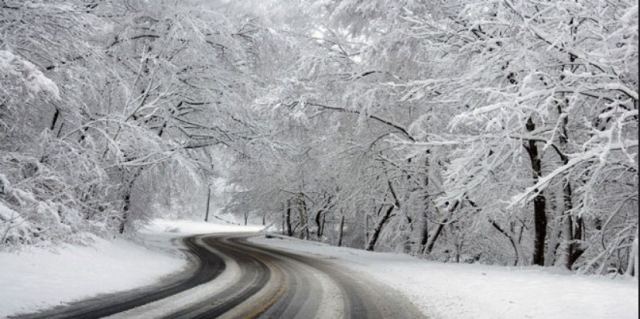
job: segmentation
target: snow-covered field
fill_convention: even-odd
[[[86,298],[99,294],[126,290],[156,283],[162,277],[187,267],[185,256],[177,250],[171,239],[193,234],[221,232],[253,231],[261,228],[211,224],[188,221],[156,220],[140,232],[139,241],[119,239],[110,241],[96,237],[90,246],[66,245],[55,248],[28,248],[18,253],[0,253],[0,318],[13,314],[47,308],[71,301]]]
[[[386,253],[376,253],[353,249],[336,247],[318,243],[278,237],[267,239],[261,236],[251,240],[255,242],[281,248],[294,252],[302,252],[323,257],[357,271],[365,273],[396,289],[405,295],[425,313],[432,318],[507,319],[519,318],[564,319],[609,318],[613,319],[638,318],[638,281],[626,279],[613,280],[600,277],[576,275],[559,271],[555,273],[539,268],[509,268],[496,266],[457,264],[447,264],[425,261],[405,255]]]

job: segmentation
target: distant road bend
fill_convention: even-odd
[[[247,238],[256,235],[238,234],[218,234],[189,237],[183,240],[196,261],[197,266],[190,270],[167,278],[160,284],[120,293],[112,294],[77,302],[39,313],[22,315],[14,318],[242,318],[395,318],[422,318],[421,313],[410,303],[387,287],[338,266],[325,259],[295,254],[249,242]]]

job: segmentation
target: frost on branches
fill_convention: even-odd
[[[0,42],[0,232],[0,249],[10,249],[25,244],[43,244],[57,240],[73,241],[83,238],[86,231],[106,236],[127,232],[156,212],[193,210],[202,193],[201,186],[212,177],[211,150],[233,138],[220,123],[231,120],[225,108],[253,98],[250,78],[252,42],[240,35],[252,33],[243,19],[233,20],[221,13],[202,9],[194,5],[178,6],[172,3],[139,1],[35,1],[3,1],[0,5],[0,31],[4,36]]]
[[[180,5],[167,1],[61,1],[34,1],[2,1],[0,29],[7,37],[0,41],[0,162],[2,217],[3,245],[26,243],[84,232],[125,233],[154,212],[179,211],[201,216],[212,194],[225,206],[223,212],[238,215],[243,221],[270,224],[286,235],[370,250],[399,251],[440,261],[518,265],[554,266],[587,273],[636,275],[638,255],[638,5],[632,1],[450,1],[384,0],[224,1],[186,1]]]
[[[265,23],[280,23],[281,32],[269,35],[280,43],[272,54],[281,56],[281,67],[263,76],[271,81],[265,94],[269,98],[256,101],[256,113],[265,113],[260,127],[271,142],[251,140],[249,157],[242,157],[231,174],[233,182],[241,185],[228,210],[248,212],[280,226],[284,234],[373,250],[396,250],[446,261],[552,266],[593,273],[636,273],[637,264],[638,50],[638,8],[635,2],[563,1],[544,3],[529,1],[430,2],[414,1],[346,1],[307,1],[297,9],[309,16],[305,21],[289,17],[282,9],[260,9]]]

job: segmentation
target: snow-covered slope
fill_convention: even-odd
[[[128,240],[120,239],[109,241],[99,238],[94,238],[94,243],[88,246],[64,245],[55,249],[29,248],[17,253],[0,252],[0,318],[13,314],[47,308],[66,302],[82,299],[103,293],[122,291],[155,283],[162,277],[188,266],[185,257],[171,242],[174,238],[203,233],[250,231],[259,230],[259,227],[245,227],[229,225],[206,224],[188,221],[162,220],[154,220],[150,225],[141,231],[139,243]]]
[[[0,253],[0,317],[19,312],[33,310],[57,305],[65,301],[69,301],[101,293],[115,292],[154,283],[161,276],[177,271],[186,266],[186,260],[178,255],[170,255],[150,249],[126,240],[107,241],[98,237],[91,246],[64,245],[55,250],[36,248],[26,250],[18,254]]]
[[[251,240],[257,243],[273,246],[296,252],[321,256],[359,272],[368,274],[404,294],[426,314],[431,318],[508,319],[520,318],[561,319],[602,319],[609,318],[613,319],[638,318],[638,290],[637,281],[629,279],[613,280],[601,277],[577,275],[563,272],[553,273],[546,269],[530,267],[522,268],[511,268],[495,266],[460,264],[446,264],[427,261],[399,254],[369,252],[355,249],[335,247],[319,243],[278,237],[267,239],[261,236]]]

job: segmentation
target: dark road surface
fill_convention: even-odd
[[[389,288],[334,264],[325,259],[295,254],[249,242],[247,234],[217,234],[184,238],[184,242],[196,265],[187,271],[167,277],[159,284],[121,293],[105,295],[73,303],[42,312],[17,316],[12,318],[186,318],[301,318],[305,319],[320,318],[423,318],[420,312],[411,304]]]

